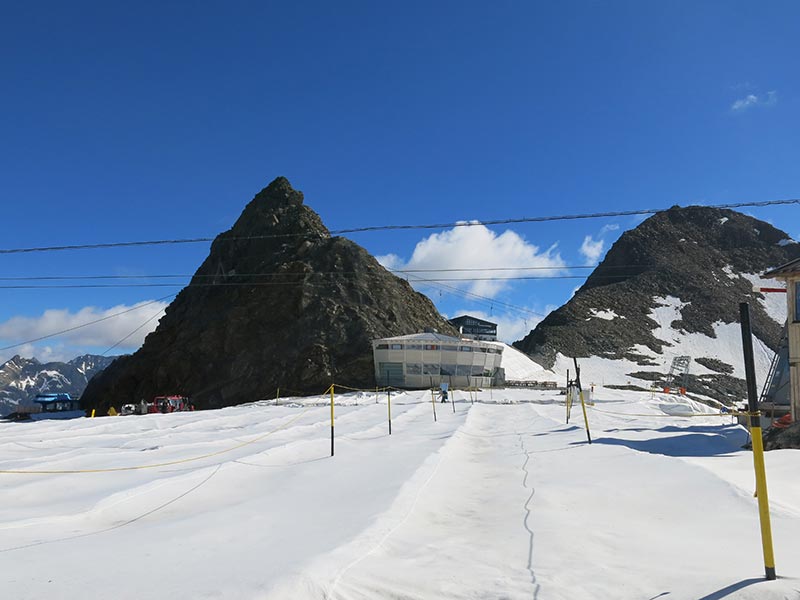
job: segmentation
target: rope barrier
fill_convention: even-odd
[[[745,412],[733,411],[725,413],[695,413],[669,414],[654,414],[632,413],[626,413],[604,410],[597,408],[596,405],[592,407],[595,411],[607,414],[631,417],[666,418],[701,417],[717,417],[740,416],[750,416],[750,413]]]
[[[146,465],[138,465],[123,467],[115,467],[91,469],[47,470],[0,470],[0,474],[68,474],[91,473],[102,473],[128,471],[157,468],[192,462],[216,456],[230,452],[252,444],[264,439],[269,436],[294,423],[312,409],[309,408],[278,427],[249,441],[238,444],[229,448],[194,457]]]

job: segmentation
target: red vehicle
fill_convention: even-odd
[[[175,395],[169,396],[158,396],[154,398],[152,402],[147,403],[147,413],[167,413],[185,411],[194,411],[194,406],[189,401],[187,397]]]

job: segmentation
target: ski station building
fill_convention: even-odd
[[[788,351],[788,357],[791,403],[791,412],[793,420],[800,418],[800,259],[796,259],[763,274],[764,278],[783,280],[786,284],[787,305]]]
[[[412,389],[438,387],[445,382],[451,387],[486,387],[504,385],[504,372],[501,366],[503,346],[483,341],[457,338],[433,332],[423,333],[373,340],[373,350],[375,377],[378,385]]]
[[[492,322],[468,315],[463,315],[449,320],[449,323],[459,330],[461,337],[476,340],[497,341],[497,324]]]

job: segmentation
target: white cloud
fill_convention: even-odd
[[[0,324],[0,347],[46,336],[105,318],[104,321],[69,331],[49,339],[42,344],[28,344],[3,351],[0,355],[0,361],[14,355],[33,356],[42,361],[71,359],[90,348],[109,347],[130,335],[127,339],[114,349],[114,353],[130,352],[141,346],[147,334],[154,330],[168,303],[144,301],[130,306],[120,305],[105,309],[89,306],[75,312],[65,309],[50,309],[36,317],[13,317]]]
[[[740,113],[757,106],[764,107],[770,107],[775,105],[778,99],[776,90],[772,90],[762,95],[751,93],[742,98],[736,100],[730,107],[731,112]]]
[[[619,230],[619,225],[617,224],[611,223],[613,224],[608,224],[603,226],[601,229],[600,234],[601,236],[605,234],[610,232]]]
[[[558,273],[565,264],[554,246],[541,253],[539,247],[528,242],[518,234],[510,230],[498,234],[481,224],[464,226],[433,234],[419,242],[416,246],[410,259],[406,262],[392,254],[377,258],[383,265],[396,270],[421,270],[417,272],[401,274],[417,287],[425,287],[419,281],[425,279],[475,279],[466,281],[442,281],[447,285],[457,287],[482,296],[493,297],[510,285],[509,281],[479,279],[488,277],[507,278],[536,274],[545,276]],[[548,269],[531,272],[523,267],[545,267]],[[487,269],[474,271],[470,269]]]
[[[396,254],[388,254],[375,257],[378,262],[388,270],[396,270],[402,268],[403,264],[403,260]]]
[[[609,233],[620,229],[619,225],[615,223],[611,223],[603,226],[597,235],[597,239],[591,235],[586,235],[580,248],[579,251],[586,259],[588,263],[595,263],[599,261],[605,249],[605,243],[604,236]]]
[[[598,261],[603,252],[605,243],[603,239],[596,240],[590,235],[586,235],[579,250],[589,263],[594,263]]]

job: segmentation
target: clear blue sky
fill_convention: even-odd
[[[391,223],[423,223],[798,198],[800,7],[796,2],[296,2],[293,7],[261,2],[78,2],[6,2],[0,5],[0,187],[5,248],[215,235],[231,225],[250,198],[276,176],[285,174],[331,229]],[[627,218],[493,228],[474,238],[443,232],[412,260],[415,245],[434,232],[359,234],[351,238],[392,264],[463,266],[463,248],[486,244],[480,251],[492,264],[586,264],[638,220]],[[159,288],[0,290],[0,347],[176,291]],[[0,256],[1,277],[192,273],[207,254],[208,245]],[[442,312],[478,311],[508,321],[508,332],[535,324],[537,316],[503,312],[501,301],[542,313],[565,302],[581,280],[553,280],[466,288],[498,303],[473,303],[462,295],[431,291]],[[155,304],[95,328],[95,333],[51,340],[21,352],[60,357],[86,350],[102,351],[153,315]],[[748,210],[800,239],[798,207]],[[0,360],[22,350],[0,351]]]

